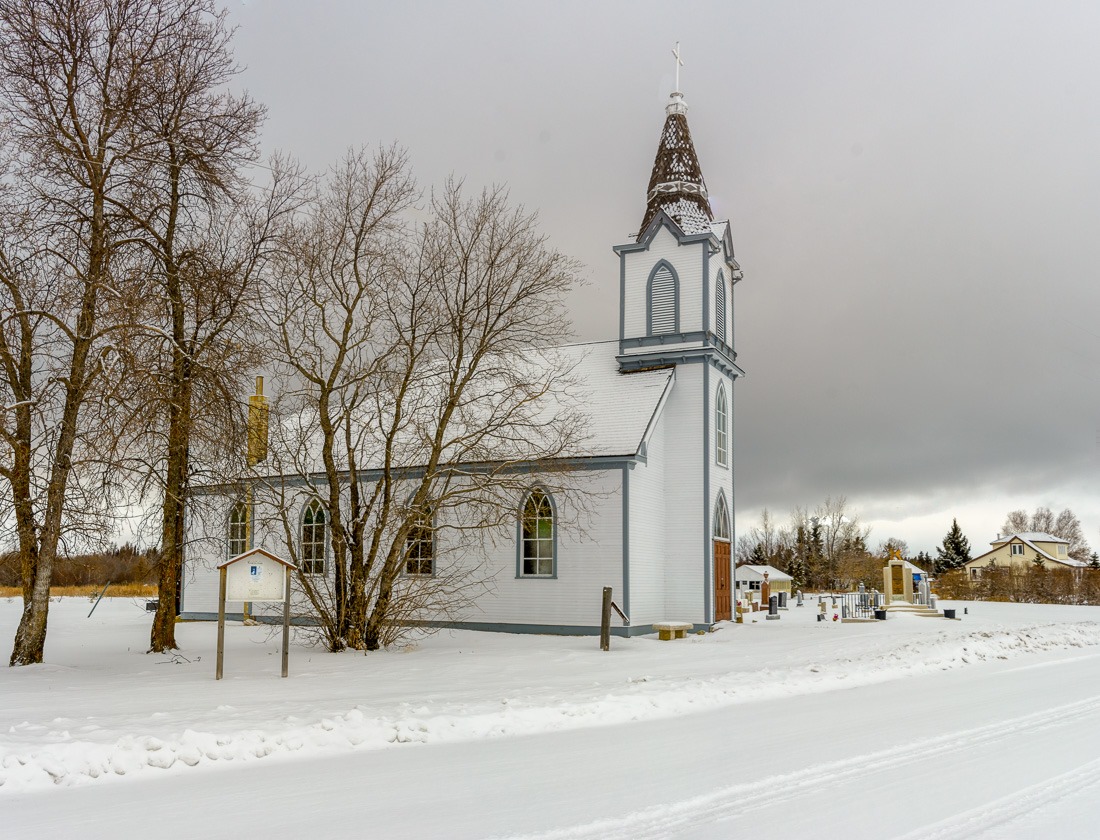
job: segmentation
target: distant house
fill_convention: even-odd
[[[757,565],[745,564],[735,568],[735,598],[743,602],[751,602],[762,603],[762,594],[763,584],[766,579],[771,594],[777,594],[784,591],[790,597],[793,578],[789,575],[769,565]]]
[[[1044,568],[1083,568],[1086,564],[1072,558],[1068,553],[1069,545],[1068,541],[1047,533],[1037,532],[1026,532],[1002,536],[1000,535],[991,543],[992,549],[964,564],[967,576],[972,579],[979,577],[983,569],[991,567],[1012,567],[1023,568],[1035,564],[1036,558],[1040,559]]]

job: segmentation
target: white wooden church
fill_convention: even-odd
[[[513,632],[584,634],[599,632],[601,590],[607,585],[630,622],[619,634],[649,633],[653,622],[679,620],[702,630],[732,617],[731,541],[733,533],[733,385],[741,374],[733,347],[733,290],[742,275],[734,254],[729,222],[713,220],[707,189],[689,131],[683,95],[677,91],[671,97],[648,187],[647,203],[636,241],[612,248],[619,261],[618,338],[560,348],[571,359],[588,395],[590,434],[583,457],[570,458],[569,466],[594,493],[586,497],[583,528],[570,527],[579,517],[535,482],[516,501],[516,522],[511,530],[485,542],[474,559],[437,539],[418,560],[420,574],[452,563],[477,562],[492,584],[460,615],[448,615],[447,626]],[[216,505],[190,512],[189,528],[225,535],[223,539],[195,541],[186,556],[179,610],[184,619],[215,619],[218,606],[218,563],[254,545],[278,550],[279,533],[245,535],[235,499],[226,494],[223,511]],[[324,528],[304,508],[300,520],[304,554],[303,574],[326,573]],[[240,618],[244,604],[229,602],[227,612]]]

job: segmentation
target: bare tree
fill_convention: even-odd
[[[254,211],[238,168],[256,157],[255,143],[264,110],[249,98],[231,95],[225,88],[237,73],[231,54],[225,13],[210,0],[183,0],[160,37],[164,42],[155,86],[145,91],[146,105],[135,114],[135,132],[141,142],[144,166],[135,172],[135,190],[125,205],[150,264],[150,284],[141,321],[148,328],[139,334],[138,379],[146,384],[134,403],[141,452],[151,448],[158,456],[141,466],[141,477],[159,494],[160,596],[151,631],[151,651],[175,649],[174,629],[184,541],[183,524],[194,445],[204,441],[229,442],[234,418],[234,388],[225,387],[233,372],[249,360],[244,308],[251,302],[257,265],[278,210],[285,202],[285,173],[277,172],[268,213]]]
[[[850,509],[845,496],[829,497],[815,509],[814,514],[810,519],[813,526],[820,528],[823,560],[824,583],[833,586],[843,585],[843,581],[838,580],[838,572],[842,561],[848,562],[855,558],[864,558],[868,554],[866,542],[870,534],[870,528],[862,526],[856,513]]]
[[[1053,534],[1055,527],[1055,517],[1052,510],[1047,507],[1039,506],[1031,516],[1030,530],[1036,532]]]
[[[5,253],[0,260],[3,332],[0,341],[0,362],[3,368],[3,463],[0,472],[12,497],[23,580],[24,608],[10,659],[12,665],[41,662],[46,635],[51,574],[64,533],[86,522],[89,513],[103,513],[110,495],[101,484],[110,481],[109,425],[83,423],[109,386],[117,349],[112,342],[118,323],[133,302],[126,297],[135,273],[129,241],[134,228],[117,207],[130,192],[132,166],[141,153],[134,120],[156,78],[166,45],[161,36],[171,12],[158,3],[121,0],[92,4],[68,0],[0,0],[0,106],[4,127],[4,155],[13,161],[19,176],[2,209]],[[100,533],[108,523],[100,518],[86,534]]]
[[[351,152],[307,204],[307,214],[288,231],[282,257],[272,266],[272,293],[267,307],[274,334],[272,351],[282,388],[273,412],[277,420],[272,436],[271,456],[264,469],[277,471],[271,486],[278,494],[287,551],[297,560],[297,522],[288,513],[301,507],[288,505],[285,475],[306,477],[308,496],[319,500],[331,538],[332,577],[318,580],[304,573],[299,577],[332,651],[345,648],[351,622],[349,612],[363,608],[351,602],[353,591],[362,591],[367,561],[367,523],[383,486],[362,478],[363,458],[373,456],[375,427],[368,422],[370,406],[386,397],[382,380],[387,364],[387,341],[381,315],[388,277],[396,275],[395,258],[404,246],[402,214],[412,206],[417,194],[404,152],[391,147],[373,154]],[[391,437],[403,428],[406,421],[400,414],[392,420]],[[409,389],[414,383],[389,381],[386,386]]]
[[[894,537],[890,537],[880,543],[877,554],[881,558],[888,559],[892,551],[897,551],[902,558],[908,558],[910,554],[910,550],[908,544],[905,540]]]
[[[766,557],[770,563],[781,555],[790,540],[789,531],[777,527],[774,519],[768,509],[764,508],[761,513],[760,524],[749,529],[738,538],[736,554],[738,564],[747,563],[754,557]]]
[[[769,512],[764,510],[760,526],[752,529],[738,541],[738,563],[751,562],[751,558],[764,557],[770,563],[792,575],[799,584],[825,588],[846,587],[853,581],[868,577],[872,556],[866,547],[871,528],[861,525],[858,515],[849,507],[845,496],[829,497],[812,511],[799,506],[791,510],[788,528],[777,528]]]
[[[233,96],[225,88],[235,75],[225,14],[212,0],[108,0],[101,2],[11,0],[0,5],[11,111],[21,161],[38,176],[31,187],[54,226],[40,231],[38,256],[88,252],[85,284],[95,299],[70,317],[111,329],[124,377],[116,377],[110,405],[82,400],[102,428],[123,433],[130,452],[125,462],[147,503],[152,495],[159,506],[160,600],[150,636],[153,651],[175,648],[174,623],[183,545],[183,517],[191,474],[191,455],[204,442],[228,443],[238,415],[234,388],[224,384],[232,369],[254,359],[244,338],[256,274],[279,217],[292,207],[294,172],[277,163],[272,186],[258,199],[238,173],[253,158],[262,109],[246,96]],[[110,459],[99,446],[100,465],[121,464],[113,440]],[[79,363],[84,332],[77,328],[73,357]],[[121,317],[108,324],[100,310],[113,305]],[[76,237],[78,247],[60,247],[59,232]],[[70,471],[65,486],[81,479],[83,473]]]
[[[1007,514],[1005,522],[1002,526],[1002,532],[1006,535],[1028,532],[1030,529],[1030,518],[1025,510],[1020,509],[1011,511]]]
[[[1091,556],[1091,549],[1085,537],[1079,520],[1070,508],[1063,509],[1056,517],[1050,508],[1040,505],[1029,518],[1026,510],[1015,510],[1008,513],[1001,529],[1005,535],[1029,532],[1047,533],[1065,540],[1069,543],[1068,555],[1074,559],[1087,564]]]
[[[267,485],[277,496],[286,550],[294,557],[299,549],[297,504],[287,504],[287,497],[316,499],[332,532],[332,576],[300,575],[300,583],[320,620],[329,649],[380,647],[402,626],[476,585],[468,575],[409,575],[409,537],[424,530],[475,539],[515,514],[515,490],[530,480],[516,466],[550,462],[579,441],[582,423],[566,397],[572,371],[551,353],[534,349],[568,333],[561,300],[573,282],[575,263],[547,247],[533,216],[509,207],[503,190],[489,190],[470,200],[454,180],[428,203],[426,223],[410,226],[408,213],[416,194],[403,152],[393,148],[349,155],[317,196],[308,219],[297,228],[276,278],[275,313],[283,394],[277,399]]]
[[[283,219],[293,212],[298,179],[295,172],[276,164],[273,181],[264,194],[242,193],[191,217],[203,220],[184,235],[177,229],[169,246],[180,246],[170,271],[151,271],[148,276],[165,284],[160,292],[147,295],[142,328],[134,335],[134,382],[143,386],[128,398],[130,442],[127,466],[136,474],[144,495],[159,501],[159,602],[151,630],[150,650],[157,651],[175,648],[174,628],[185,538],[184,511],[191,502],[190,486],[241,474],[244,467],[244,415],[240,396],[243,373],[254,368],[262,356],[254,336],[263,329],[256,316],[257,283]]]
[[[1080,522],[1074,513],[1068,508],[1062,510],[1056,518],[1053,529],[1050,533],[1069,542],[1068,552],[1069,556],[1083,563],[1088,563],[1091,558],[1092,551],[1086,539]]]

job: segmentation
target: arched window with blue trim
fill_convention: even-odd
[[[728,466],[729,460],[729,414],[725,387],[724,383],[719,383],[715,406],[715,444],[717,464],[724,467]]]
[[[715,540],[731,541],[731,528],[728,507],[725,498],[724,493],[719,492],[715,507],[714,515],[713,534]]]
[[[405,571],[407,575],[430,576],[434,574],[434,528],[432,512],[430,510],[417,516],[412,523],[406,538],[406,560]]]
[[[227,526],[227,553],[230,558],[243,554],[248,548],[248,506],[243,502],[237,502],[230,509]]]
[[[526,496],[521,511],[520,536],[520,575],[527,577],[549,577],[554,575],[555,553],[555,516],[550,497],[540,489],[534,489]]]
[[[671,334],[679,331],[678,309],[679,299],[678,277],[670,264],[662,259],[651,272],[647,286],[647,330],[649,335]]]
[[[715,331],[718,338],[724,343],[728,344],[729,340],[727,334],[727,303],[726,282],[723,272],[719,271],[717,279],[715,295],[715,312],[716,316]]]
[[[325,575],[327,517],[324,509],[318,499],[313,499],[306,505],[302,516],[300,545],[301,549],[301,559],[300,568],[303,573],[309,575]]]

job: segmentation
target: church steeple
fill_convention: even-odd
[[[679,87],[679,49],[676,45],[677,75],[649,184],[646,210],[639,234],[632,243],[613,247],[620,258],[620,371],[627,372],[664,365],[703,361],[730,380],[742,376],[733,347],[733,288],[743,277],[734,252],[729,222],[714,220],[705,183],[686,119],[687,107]]]
[[[685,234],[710,233],[713,219],[705,184],[686,118],[687,106],[680,90],[671,93],[671,101],[666,108],[666,120],[662,132],[647,192],[647,207],[639,232],[639,237],[659,211],[664,210],[680,227]]]

